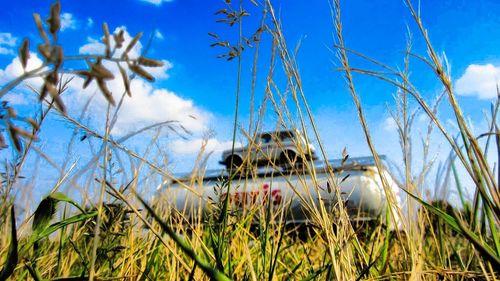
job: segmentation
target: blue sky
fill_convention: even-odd
[[[234,115],[237,63],[216,58],[224,50],[209,46],[216,41],[208,33],[216,33],[222,38],[235,43],[238,29],[215,21],[222,17],[213,13],[226,6],[223,1],[178,0],[68,1],[62,0],[63,28],[59,39],[67,54],[83,54],[101,51],[99,41],[102,34],[102,22],[107,22],[112,32],[124,27],[131,36],[143,30],[142,49],[139,45],[134,51],[139,54],[152,36],[152,42],[147,56],[164,60],[165,66],[154,73],[158,80],[152,85],[139,80],[135,85],[134,100],[124,107],[114,132],[116,138],[149,124],[169,120],[178,120],[193,133],[186,141],[171,134],[163,135],[160,140],[169,156],[170,166],[175,172],[187,171],[191,168],[202,139],[211,130],[208,149],[215,150],[209,162],[209,168],[216,168],[220,150],[229,147]],[[328,0],[306,1],[276,1],[272,2],[282,22],[282,26],[289,48],[293,49],[300,42],[297,58],[305,93],[319,128],[320,135],[330,158],[338,158],[342,149],[346,146],[353,157],[369,154],[348,92],[333,47],[335,41],[330,6]],[[500,2],[493,0],[471,1],[420,1],[420,11],[423,21],[438,52],[445,54],[450,66],[460,103],[479,133],[486,125],[481,109],[486,109],[496,96],[494,89],[500,75],[500,15]],[[409,31],[413,34],[413,52],[426,55],[424,43],[403,0],[387,0],[377,1],[355,0],[342,2],[342,14],[346,46],[395,67],[403,67],[403,55]],[[5,1],[0,12],[0,83],[4,84],[16,75],[15,64],[17,49],[25,36],[31,39],[31,52],[36,52],[35,46],[39,40],[32,17],[34,11],[46,18],[51,1]],[[394,109],[394,88],[371,78],[356,75],[355,80],[378,150],[396,161],[400,160],[397,136],[386,108]],[[40,134],[39,145],[57,160],[62,161],[60,151],[66,147],[73,128],[58,116],[52,116]],[[250,48],[243,53],[241,86],[240,123],[244,128],[248,128],[251,72],[254,49]],[[414,59],[411,63],[411,77],[425,98],[431,103],[441,89],[430,70]],[[256,107],[263,97],[270,53],[269,35],[265,34],[260,48],[256,90]],[[33,114],[33,95],[20,86],[6,97],[24,115]],[[77,116],[91,92],[79,92],[77,84],[65,99],[72,115]],[[250,16],[244,19],[243,33],[250,35],[260,25],[261,9],[244,0]],[[101,130],[105,103],[97,97],[91,112],[83,121],[96,130]],[[126,144],[142,152],[147,143],[143,138],[135,138]],[[433,152],[448,153],[446,145],[437,137],[433,146]],[[269,111],[264,128],[268,130],[276,127],[274,115]],[[373,68],[368,63],[352,57],[353,65],[364,68]],[[283,92],[285,87],[282,74],[276,73],[276,82]],[[416,124],[415,135],[427,125],[425,118],[420,117],[421,123]],[[444,105],[440,112],[442,120],[452,118]],[[278,63],[276,68],[278,73],[283,67]],[[74,151],[84,151],[83,146]]]

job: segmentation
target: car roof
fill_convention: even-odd
[[[273,135],[277,135],[281,137],[284,136],[291,136],[297,133],[296,130],[281,130],[277,131],[271,131],[260,133],[258,136],[260,137],[268,135],[272,136]]]

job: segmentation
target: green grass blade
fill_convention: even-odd
[[[84,214],[79,214],[68,218],[59,222],[57,222],[42,230],[38,233],[34,233],[34,234],[31,238],[31,243],[34,243],[42,239],[47,237],[51,234],[60,229],[63,227],[79,222],[87,220],[87,219],[95,217],[97,215],[97,211],[96,211]]]
[[[207,262],[200,258],[188,244],[180,237],[175,232],[170,226],[165,223],[145,201],[137,194],[138,199],[144,206],[148,212],[161,227],[163,231],[167,233],[174,242],[181,248],[183,252],[191,258],[212,280],[221,281],[226,281],[231,280],[224,274],[215,268],[211,267]]]
[[[0,281],[4,281],[13,273],[16,266],[18,262],[18,245],[16,225],[15,216],[14,205],[11,208],[11,241],[9,247],[5,266],[0,272]]]
[[[499,267],[500,267],[500,258],[492,248],[488,245],[482,242],[482,240],[477,235],[477,234],[467,228],[461,221],[456,219],[442,210],[436,207],[429,204],[415,195],[406,190],[402,188],[405,192],[416,200],[424,206],[429,211],[437,216],[441,219],[449,226],[458,233],[462,235],[469,240],[482,255],[488,260]]]

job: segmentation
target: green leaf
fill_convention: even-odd
[[[41,201],[34,214],[34,217],[32,225],[33,232],[42,232],[49,224],[57,210],[57,204],[60,202],[66,202],[74,206],[79,209],[82,213],[86,212],[73,200],[66,195],[60,192],[55,192],[50,194]]]
[[[50,194],[49,197],[59,201],[66,202],[74,206],[79,209],[82,213],[85,213],[85,210],[78,205],[75,201],[63,193],[59,192],[57,192]]]
[[[412,197],[424,206],[429,211],[437,216],[441,219],[449,226],[458,233],[467,238],[484,257],[498,267],[500,267],[500,258],[492,248],[487,244],[483,242],[483,240],[478,237],[478,235],[469,229],[459,220],[440,209],[436,207],[429,204],[415,195],[406,190],[403,187],[402,190]],[[484,206],[486,208],[488,207]]]
[[[34,233],[32,237],[31,238],[31,243],[34,243],[44,238],[48,237],[48,236],[61,228],[66,226],[72,224],[79,222],[84,221],[90,218],[97,216],[97,211],[92,212],[83,214],[79,214],[68,218],[62,221],[51,224],[50,226],[37,233]]]
[[[42,200],[35,211],[33,220],[32,224],[32,228],[33,232],[40,232],[48,226],[56,211],[58,200],[53,198],[49,195]]]
[[[13,272],[18,262],[18,245],[16,225],[15,216],[14,205],[11,208],[11,240],[8,251],[6,263],[4,267],[0,272],[0,281],[6,280]]]
[[[209,276],[211,280],[221,281],[227,281],[231,280],[225,274],[213,267],[195,253],[193,249],[166,223],[162,220],[146,202],[137,194],[138,199],[144,206],[148,212],[161,227],[163,231],[167,233],[174,242],[181,248],[183,252],[187,255]]]

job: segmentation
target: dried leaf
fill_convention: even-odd
[[[141,65],[149,67],[160,67],[164,65],[165,64],[161,61],[151,59],[147,58],[141,56],[140,58],[139,56],[138,63]]]
[[[129,67],[131,71],[132,71],[143,78],[151,82],[154,82],[155,80],[153,76],[138,65],[133,64],[129,64]]]
[[[97,83],[103,95],[106,99],[111,105],[115,106],[115,102],[111,92],[109,90],[106,85],[105,81],[102,79],[97,79]]]
[[[124,68],[119,64],[118,65],[119,69],[123,80],[125,89],[128,96],[131,96],[130,85],[128,76]]]
[[[25,68],[26,70],[27,63],[30,56],[29,51],[29,40],[26,38],[25,38],[19,50],[19,57],[24,70]]]
[[[129,43],[122,55],[122,58],[124,58],[128,57],[128,52],[130,52],[134,46],[135,46],[138,41],[142,36],[143,33],[141,32],[139,32]]]
[[[50,42],[45,31],[43,27],[42,21],[40,15],[36,13],[34,13],[33,16],[40,36],[46,45],[49,45],[50,43]]]
[[[55,3],[51,5],[50,16],[47,21],[49,25],[49,30],[51,34],[55,37],[57,32],[60,28],[61,24],[60,19],[60,3],[61,2],[57,1]]]

